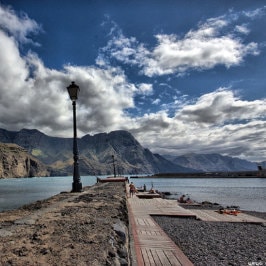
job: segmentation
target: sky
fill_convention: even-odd
[[[48,0],[44,1],[28,0],[0,0],[0,128],[19,132],[22,128],[37,129],[50,136],[61,137],[73,137],[73,117],[72,106],[66,88],[73,80],[81,88],[77,104],[77,117],[78,137],[116,130],[127,130],[139,141],[142,146],[162,155],[181,155],[191,153],[207,154],[216,153],[257,162],[266,161],[266,70],[266,2],[261,0],[132,0]]]

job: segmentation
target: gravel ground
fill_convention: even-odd
[[[258,224],[238,223],[216,222],[209,222],[201,221],[189,218],[163,217],[154,217],[155,220],[167,234],[182,250],[186,255],[196,266],[221,265],[233,265],[237,266],[252,265],[266,265],[266,253],[265,245],[266,233],[265,235],[266,227]],[[259,213],[258,216],[262,218],[266,216],[266,214]]]

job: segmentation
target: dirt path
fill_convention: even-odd
[[[3,265],[108,265],[128,265],[128,222],[125,187],[123,183],[102,183],[86,189],[81,193],[63,193],[43,201],[39,201],[35,203],[16,210],[0,213],[0,264]]]

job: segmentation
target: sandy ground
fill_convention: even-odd
[[[124,183],[101,183],[89,188],[85,188],[83,193],[62,193],[51,198],[28,205],[16,210],[0,213],[0,265],[7,265],[106,265],[128,265],[129,258],[128,243],[128,220],[126,204],[126,196]]]

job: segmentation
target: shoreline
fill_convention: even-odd
[[[0,212],[0,265],[90,265],[131,265],[135,255],[132,240],[132,226],[129,220],[126,185],[124,182],[111,182],[109,183],[99,183],[89,187],[85,187],[83,192],[77,193],[63,192],[47,199],[28,204],[14,210]],[[261,239],[265,233],[265,225],[252,223],[221,222],[207,222],[186,218],[163,216],[152,217],[165,232],[179,247],[195,265],[246,265],[250,262],[263,263],[263,244]],[[266,220],[266,212],[244,211],[241,211]],[[195,208],[195,206],[181,205],[185,208]],[[206,205],[197,208],[207,209]],[[251,247],[246,243],[253,243]],[[214,208],[214,204],[208,208]]]

